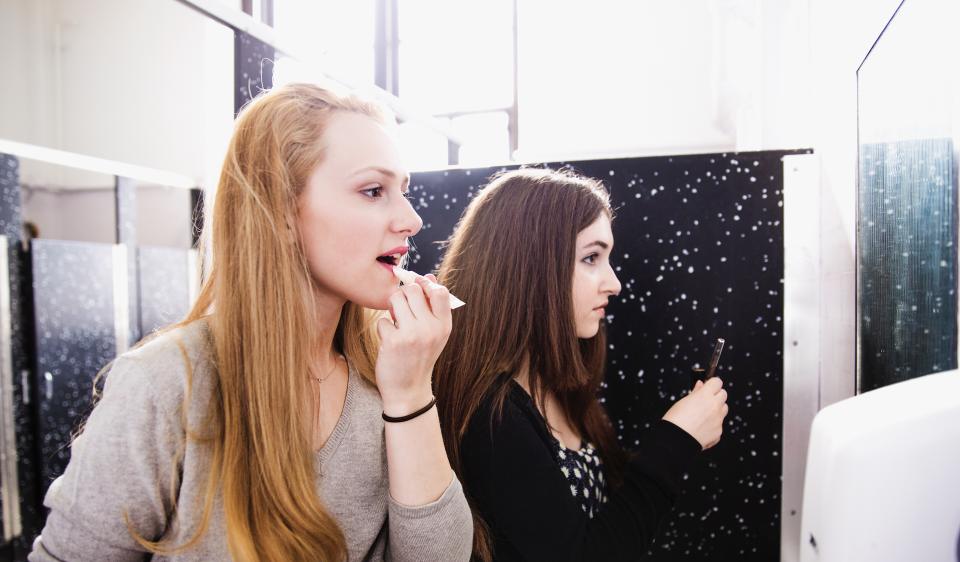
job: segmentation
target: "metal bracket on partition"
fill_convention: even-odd
[[[22,533],[21,522],[13,395],[12,321],[10,295],[10,283],[8,254],[9,249],[7,236],[0,236],[0,491],[2,491],[3,533],[6,542]]]

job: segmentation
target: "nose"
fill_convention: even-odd
[[[422,218],[417,214],[409,200],[404,197],[399,197],[392,222],[392,230],[405,236],[413,236],[422,228],[423,222]]]
[[[601,283],[601,292],[611,295],[619,294],[622,288],[622,286],[613,268],[608,262],[605,270],[603,279]]]

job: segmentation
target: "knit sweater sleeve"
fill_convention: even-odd
[[[390,551],[387,557],[392,562],[466,561],[470,559],[473,540],[473,527],[472,516],[459,480],[451,473],[452,481],[441,497],[436,502],[418,507],[410,507],[402,505],[390,498],[388,502],[390,542]]]
[[[538,432],[535,422],[511,401],[506,400],[501,418],[490,421],[489,410],[476,413],[463,442],[464,482],[468,493],[491,528],[497,561],[635,561],[648,547],[654,538],[659,521],[674,505],[684,469],[701,448],[694,438],[670,422],[659,421],[642,453],[629,461],[623,485],[608,495],[608,500],[591,520],[573,496],[553,454]]]
[[[157,389],[162,384],[144,368],[142,360],[124,355],[116,361],[107,377],[103,396],[89,417],[82,433],[71,446],[71,459],[64,473],[51,484],[43,502],[50,510],[42,535],[36,539],[29,560],[33,562],[72,561],[143,561],[146,551],[134,538],[131,529],[147,541],[156,541],[165,534],[173,508],[172,495],[176,453],[185,440],[176,409],[184,396],[174,388],[164,392]]]

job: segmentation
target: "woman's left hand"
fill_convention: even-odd
[[[403,286],[389,298],[389,308],[395,324],[387,318],[382,318],[378,321],[377,328],[381,341],[376,367],[376,381],[383,401],[384,413],[389,416],[397,417],[409,414],[427,405],[432,397],[431,377],[434,365],[448,339],[452,325],[449,293],[446,288],[436,283],[434,275],[417,276],[416,283]]]

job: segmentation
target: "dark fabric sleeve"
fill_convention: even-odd
[[[677,426],[662,420],[655,427],[643,451],[629,462],[623,486],[608,495],[608,500],[591,520],[574,497],[549,448],[540,435],[535,421],[508,399],[500,421],[489,424],[489,410],[480,408],[463,441],[464,477],[468,495],[480,510],[494,535],[497,562],[518,561],[636,561],[653,540],[659,521],[674,505],[684,468],[702,447],[695,439]]]

